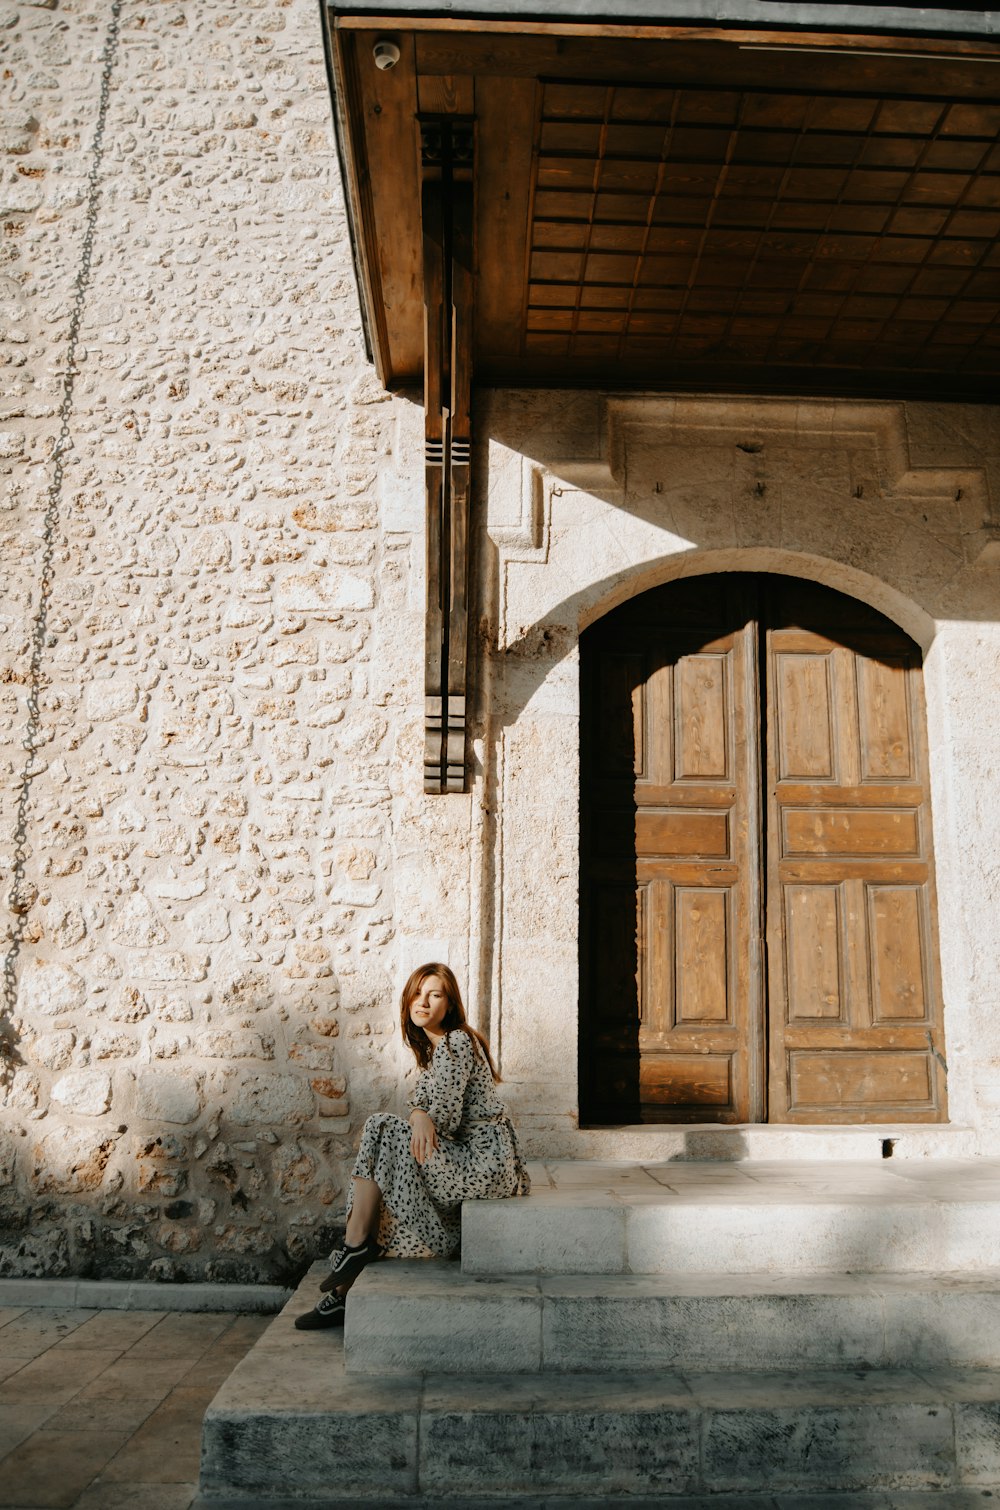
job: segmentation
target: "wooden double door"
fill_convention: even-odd
[[[731,573],[693,578],[642,594],[588,629],[581,638],[581,1117],[586,1123],[715,1122],[869,1123],[935,1121],[945,1117],[945,1067],[937,953],[925,722],[920,649],[890,621],[853,599],[795,578]]]

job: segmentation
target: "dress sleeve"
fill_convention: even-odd
[[[428,1112],[438,1133],[446,1137],[454,1134],[462,1120],[466,1086],[474,1065],[474,1050],[467,1034],[461,1031],[453,1031],[439,1044],[433,1057],[429,1079],[431,1092]]]
[[[428,1071],[420,1071],[408,1099],[408,1106],[411,1111],[418,1109],[428,1111],[431,1100],[431,1077]]]

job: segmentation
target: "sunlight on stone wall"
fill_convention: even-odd
[[[81,332],[83,352],[60,524],[42,714],[44,774],[35,782],[28,871],[38,895],[29,915],[14,1036],[18,1065],[0,1117],[4,1207],[0,1273],[270,1278],[328,1246],[363,1114],[392,1103],[402,1061],[395,1043],[394,1004],[401,970],[389,863],[396,805],[402,805],[410,849],[420,852],[426,816],[419,786],[421,615],[410,590],[408,512],[392,459],[411,406],[385,398],[364,355],[315,3],[125,3],[108,122],[92,280]],[[3,386],[0,497],[0,764],[3,780],[0,868],[7,874],[26,713],[24,684],[39,551],[109,5],[4,5],[1,23],[10,76],[4,113]],[[393,475],[391,536],[379,534],[380,473]],[[469,812],[462,801],[432,822],[457,828],[460,853]]]

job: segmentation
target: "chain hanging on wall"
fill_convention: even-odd
[[[31,809],[32,785],[38,773],[37,753],[42,742],[40,699],[44,686],[43,655],[53,644],[48,622],[55,571],[54,560],[66,462],[73,445],[70,424],[73,411],[81,325],[91,275],[111,81],[117,57],[122,0],[113,0],[101,61],[98,113],[91,148],[80,259],[74,282],[67,337],[65,370],[59,412],[59,429],[52,454],[52,471],[42,528],[42,547],[35,612],[31,628],[30,657],[27,675],[27,722],[22,744],[26,756],[17,791],[10,886],[6,897],[11,917],[3,966],[3,1014],[0,1020],[0,1047],[3,1057],[2,1078],[9,1082],[16,1056],[12,1036],[18,996],[17,968],[33,896],[25,874],[28,855],[28,821]]]

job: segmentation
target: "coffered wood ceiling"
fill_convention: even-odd
[[[330,13],[330,61],[363,301],[376,364],[389,388],[421,383],[423,365],[423,283],[420,210],[420,116],[451,114],[474,119],[476,272],[473,366],[476,383],[915,396],[995,401],[1000,382],[1000,43],[972,39],[687,27],[492,21]],[[379,72],[372,47],[382,37],[400,46],[397,66]]]

